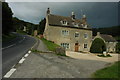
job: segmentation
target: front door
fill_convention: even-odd
[[[75,52],[78,52],[79,46],[79,44],[77,43],[75,43]]]

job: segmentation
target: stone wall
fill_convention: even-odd
[[[73,28],[62,27],[56,26],[47,26],[47,28],[45,30],[44,35],[46,39],[54,42],[59,45],[61,45],[61,43],[69,43],[70,44],[70,48],[66,50],[76,51],[75,50],[75,43],[78,42],[79,44],[79,51],[82,51],[87,52],[91,49],[90,48],[92,41],[92,31],[90,30],[79,29]],[[69,35],[64,36],[63,34],[62,36],[62,30],[68,30],[69,31]],[[75,32],[78,32],[79,33],[79,37],[75,37]],[[88,36],[89,37],[85,39],[84,36],[85,32]],[[88,47],[86,48],[84,48],[84,44],[88,44]]]

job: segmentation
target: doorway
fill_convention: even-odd
[[[78,52],[79,46],[79,44],[77,43],[75,43],[75,52]]]

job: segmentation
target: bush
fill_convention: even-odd
[[[106,56],[103,54],[99,55],[96,56],[103,57],[113,57],[109,54],[106,55]]]
[[[96,38],[92,43],[90,50],[90,52],[95,53],[103,53],[103,51],[106,51],[106,46],[103,40],[99,38]]]
[[[118,42],[116,46],[116,52],[119,53],[120,53],[120,42]]]
[[[57,55],[66,56],[65,52],[65,48],[60,47],[56,47],[55,52]]]

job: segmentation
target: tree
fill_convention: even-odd
[[[39,22],[38,32],[39,34],[43,34],[45,28],[46,20],[45,18]]]
[[[90,49],[90,52],[95,53],[103,53],[103,51],[106,51],[106,46],[103,40],[99,38],[96,38],[93,42]]]
[[[3,34],[8,34],[13,30],[13,26],[11,25],[13,25],[12,18],[13,13],[12,13],[11,9],[8,5],[8,3],[4,2],[2,2],[2,30]]]

